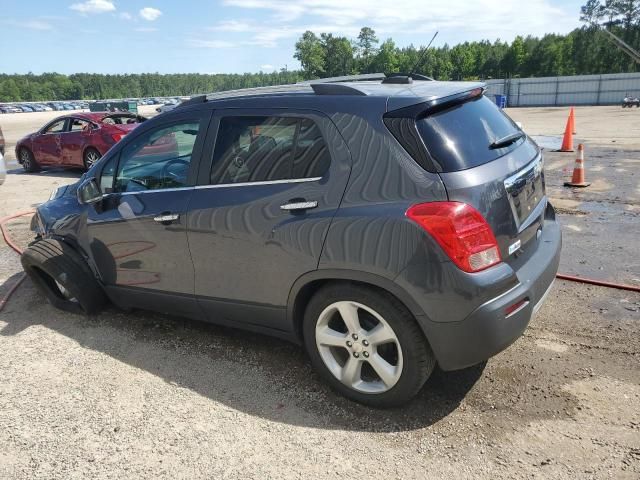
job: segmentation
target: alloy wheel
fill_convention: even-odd
[[[31,161],[30,155],[28,151],[24,149],[20,151],[20,155],[22,162],[23,167],[25,170],[29,170]]]
[[[315,331],[316,346],[325,365],[334,376],[345,385],[357,391],[372,394],[383,393],[393,388],[400,378],[403,368],[402,352],[398,338],[388,322],[374,310],[360,303],[349,301],[339,301],[330,305],[323,310],[317,321]]]
[[[88,169],[92,167],[100,158],[100,157],[99,153],[93,150],[89,150],[85,155],[85,160],[86,168]]]

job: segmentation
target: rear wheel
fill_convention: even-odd
[[[35,284],[55,307],[70,312],[90,315],[99,312],[106,300],[104,292],[84,260],[78,253],[65,243],[52,239],[42,239],[31,244],[24,252],[21,259],[24,270]]]
[[[333,388],[345,396],[361,403],[376,407],[391,407],[406,403],[420,390],[435,366],[435,358],[421,330],[408,310],[395,298],[385,292],[355,284],[342,283],[330,285],[318,291],[310,301],[305,313],[304,324],[304,338],[306,347],[314,366]]]
[[[102,156],[99,151],[92,147],[90,147],[85,150],[83,157],[84,166],[86,170],[90,169]]]
[[[37,172],[41,169],[40,166],[35,159],[32,153],[29,149],[25,148],[20,148],[19,158],[20,162],[24,170],[29,173]]]

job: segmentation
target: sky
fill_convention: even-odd
[[[434,46],[486,39],[511,41],[517,35],[542,35],[546,33],[566,33],[579,26],[579,9],[585,0],[364,0],[9,0],[0,0],[0,73],[55,72],[68,74],[79,72],[106,73],[238,73],[300,68],[293,56],[296,41],[304,31],[325,32],[356,38],[361,26],[373,27],[381,41],[391,36],[399,46],[427,44],[436,30],[440,32]]]

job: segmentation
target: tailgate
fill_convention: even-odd
[[[500,249],[503,261],[511,263],[515,254],[525,253],[530,245],[536,245],[531,240],[535,239],[538,231],[542,227],[547,200],[545,194],[545,185],[542,155],[533,142],[528,139],[523,144],[510,153],[496,160],[468,170],[440,174],[447,191],[450,200],[463,202],[471,205],[481,213],[492,228]]]

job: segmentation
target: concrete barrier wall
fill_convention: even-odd
[[[619,104],[627,93],[635,97],[640,97],[640,73],[629,73],[625,74],[614,74],[571,76],[528,78],[494,79],[486,80],[488,95],[498,94],[507,95],[507,103],[508,107],[527,106],[556,106],[579,105],[606,105]]]

